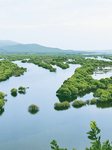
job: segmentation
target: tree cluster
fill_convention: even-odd
[[[1,60],[0,63],[0,81],[3,81],[14,75],[15,76],[19,76],[23,74],[26,70],[27,69],[22,67],[16,66],[18,65],[13,63],[7,59],[3,59],[5,60]]]
[[[54,109],[59,110],[65,110],[69,108],[70,108],[70,106],[69,102],[65,101],[61,103],[55,103],[54,105]]]
[[[26,87],[20,86],[18,89],[14,88],[11,89],[11,94],[14,98],[15,97],[17,96],[17,92],[20,94],[25,94],[26,92]]]
[[[112,81],[112,77],[99,80],[96,80],[92,78],[91,74],[93,74],[93,73],[97,67],[104,67],[110,65],[112,65],[112,62],[107,62],[100,60],[85,59],[81,58],[82,66],[76,69],[74,74],[71,77],[64,81],[60,88],[56,91],[58,97],[66,97],[65,100],[66,102],[66,98],[69,98],[75,95],[76,96],[81,96],[86,95],[84,94],[91,92],[95,92],[95,91],[97,92],[93,95],[96,97],[100,96],[99,100],[101,100],[112,99],[111,96],[112,96],[110,92],[112,90],[109,90],[111,86]],[[103,92],[102,98],[100,93],[100,95],[96,94],[97,93],[100,91],[104,91]],[[75,61],[79,61],[80,59],[76,59]]]
[[[0,112],[2,108],[5,104],[5,103],[4,99],[6,95],[7,96],[8,95],[1,92],[0,93]]]

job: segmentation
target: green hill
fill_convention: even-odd
[[[9,40],[0,40],[0,48],[4,47],[5,46],[10,46],[19,44],[19,43]]]
[[[83,54],[81,53],[85,54],[89,52],[80,51],[66,50],[62,50],[58,48],[54,48],[42,46],[37,44],[16,44],[18,45],[5,46],[0,48],[0,53],[6,53],[13,54],[11,53],[16,54],[81,54],[79,53]]]
[[[96,52],[92,51],[92,52],[76,50],[77,51],[71,50],[63,50],[58,48],[54,48],[42,46],[38,44],[21,44],[13,41],[7,40],[0,40],[0,53],[5,54],[93,54],[98,52],[98,51]]]

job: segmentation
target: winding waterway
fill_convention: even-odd
[[[70,109],[63,111],[58,111],[54,110],[54,103],[59,101],[56,95],[56,90],[60,87],[64,80],[71,76],[74,72],[77,67],[80,67],[80,65],[70,65],[70,68],[64,70],[58,67],[57,68],[57,73],[51,72],[36,65],[25,63],[21,63],[17,60],[16,62],[19,66],[26,67],[27,71],[22,76],[18,77],[11,77],[10,79],[0,83],[0,91],[8,94],[4,109],[5,109],[4,113],[0,117],[0,150],[50,150],[50,143],[53,139],[57,140],[59,146],[64,148],[68,148],[68,150],[72,150],[72,148],[77,148],[77,150],[84,150],[84,148],[90,146],[90,142],[87,138],[86,132],[90,130],[89,124],[91,120],[96,121],[100,129],[101,127],[101,137],[102,141],[106,141],[108,139],[112,140],[112,120],[111,116],[112,112],[112,107],[104,109],[98,108],[94,105],[88,106],[88,105],[78,109],[71,107]],[[19,86],[30,87],[26,91],[26,95],[18,94],[17,97],[12,97],[9,91],[13,88],[18,88]],[[28,112],[28,106],[31,104],[35,104],[39,107],[39,111],[37,114],[33,115]],[[92,93],[80,98],[84,100],[92,98]]]

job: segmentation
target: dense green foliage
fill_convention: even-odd
[[[20,62],[24,63],[29,62],[25,59],[24,59]]]
[[[18,76],[22,74],[26,71],[26,68],[21,67],[21,69],[18,65],[17,67],[17,64],[12,63],[10,60],[6,59],[5,60],[1,60],[0,63],[0,81],[3,81],[14,75],[14,76]]]
[[[28,60],[28,62],[33,63],[37,65],[46,69],[49,69],[51,73],[52,72],[55,72],[56,70],[56,68],[52,68],[54,67],[51,65],[55,65],[63,69],[69,68],[69,64],[67,63],[68,62],[64,63],[65,59],[67,62],[68,58],[67,60],[66,55],[65,57],[56,55],[40,55],[40,57],[38,56],[33,57],[35,56],[31,57],[30,56],[30,60]]]
[[[104,141],[101,145],[101,136],[98,136],[98,134],[99,134],[101,130],[97,127],[97,125],[95,121],[91,121],[90,125],[91,129],[88,133],[87,131],[88,137],[89,139],[93,141],[91,142],[92,146],[89,147],[91,148],[85,148],[85,150],[112,150],[112,145],[111,147],[108,139],[105,143]],[[59,146],[58,146],[56,141],[54,140],[50,143],[51,145],[51,149],[56,150],[67,150],[67,148],[63,149],[65,148],[59,148]],[[77,149],[72,149],[75,150]]]
[[[90,101],[91,105],[92,105],[97,103],[97,99],[95,98],[94,98]]]
[[[0,99],[4,99],[6,95],[7,97],[7,94],[5,94],[1,92],[0,93]]]
[[[67,63],[68,59],[75,59],[73,58],[77,56],[73,55],[46,55],[48,54],[44,55],[41,55],[37,54],[39,55],[30,54],[24,55],[26,54],[22,54],[14,55],[16,54],[11,55],[9,54],[3,55],[2,53],[2,58],[6,58],[5,59],[7,58],[12,61],[17,60],[22,60],[23,63],[33,63],[43,68],[50,70],[50,72],[54,72],[56,71],[56,67],[55,69],[52,65],[54,65],[58,66],[63,69],[69,68],[69,64]]]
[[[69,64],[67,63],[64,64],[63,62],[57,62],[56,65],[61,68],[64,69],[69,68]]]
[[[65,101],[69,98],[73,97],[74,95],[77,96],[82,96],[86,94],[87,93],[94,92],[99,89],[102,91],[105,91],[102,96],[103,98],[104,99],[100,98],[98,99],[102,101],[108,99],[106,100],[112,99],[109,93],[111,93],[110,92],[109,88],[111,87],[110,85],[112,82],[112,77],[99,80],[97,80],[93,79],[91,75],[96,69],[101,68],[107,66],[112,66],[112,62],[105,61],[93,59],[85,59],[82,57],[76,57],[75,61],[71,61],[70,63],[75,63],[73,64],[80,63],[82,65],[81,67],[76,69],[74,74],[73,74],[71,78],[69,78],[63,82],[63,83],[60,88],[56,91],[58,97],[61,99],[60,97],[65,97]],[[98,97],[97,94],[94,94],[95,97]],[[101,95],[100,96],[101,98]]]
[[[0,111],[5,104],[5,103],[4,99],[6,95],[7,97],[7,94],[3,94],[5,93],[0,92]]]
[[[40,60],[41,61],[37,60],[33,59],[35,60],[31,59],[27,62],[33,63],[39,66],[40,67],[50,70],[50,72],[55,72],[56,70],[56,68],[53,68],[49,63],[43,62]]]
[[[2,108],[5,104],[4,100],[2,99],[0,99],[0,108]]]
[[[70,106],[69,102],[66,101],[61,103],[56,103],[54,104],[54,108],[57,110],[65,110],[69,108],[70,108]]]
[[[109,84],[106,89],[97,89],[95,93],[94,92],[94,97],[98,97],[98,101],[102,101],[101,102],[112,100],[112,84]]]

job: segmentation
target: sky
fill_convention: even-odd
[[[18,0],[20,1],[14,0],[0,0],[0,40],[10,40],[26,44],[31,43],[36,43],[45,46],[59,48],[63,49],[80,50],[103,50],[112,49],[112,0]]]

